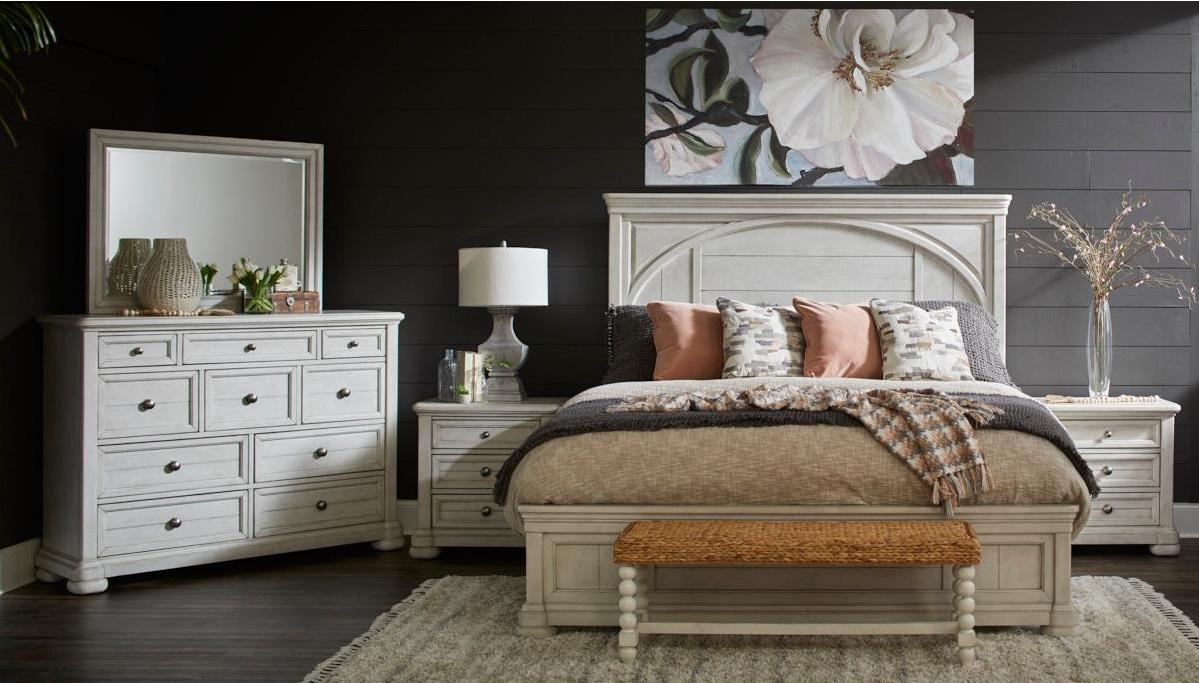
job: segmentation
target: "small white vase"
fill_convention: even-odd
[[[199,308],[202,295],[202,279],[198,268],[188,252],[186,240],[182,238],[161,238],[155,240],[153,253],[142,272],[138,289],[139,304],[146,309],[193,312]]]

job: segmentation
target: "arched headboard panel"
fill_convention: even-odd
[[[637,194],[605,194],[610,216],[609,299],[612,304],[643,303],[657,299],[710,303],[722,295],[753,302],[787,302],[794,293],[841,302],[860,301],[873,296],[902,299],[960,299],[983,304],[1004,328],[1005,260],[1005,226],[1009,195],[764,194]]]

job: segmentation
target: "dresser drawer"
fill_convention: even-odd
[[[333,474],[342,474],[384,469],[384,435],[382,425],[361,428],[325,430],[256,435],[255,440],[255,479],[260,482]]]
[[[177,339],[176,334],[142,334],[140,335],[100,335],[98,339],[98,367],[105,368],[169,366],[178,364]]]
[[[205,370],[205,428],[209,431],[292,425],[297,423],[297,411],[298,394],[296,384],[297,370],[295,367],[251,368],[231,370]]]
[[[385,398],[384,381],[386,375],[384,364],[347,364],[305,367],[303,371],[303,421],[307,423],[375,419],[383,419],[385,410]]]
[[[100,556],[138,552],[237,540],[248,539],[247,514],[247,495],[245,491],[227,493],[104,505],[99,506],[98,523],[98,552]]]
[[[183,489],[248,484],[248,437],[226,437],[144,444],[99,446],[99,497],[165,492]]]
[[[255,363],[273,361],[311,360],[317,358],[317,335],[315,330],[298,330],[292,331],[185,333],[183,337],[183,363],[188,364],[221,363]]]
[[[381,357],[385,355],[386,327],[372,327],[370,328],[343,328],[326,330],[322,330],[322,357],[327,359],[346,358],[360,358]]]
[[[490,490],[494,488],[496,475],[507,459],[507,455],[483,454],[458,454],[441,453],[432,455],[432,483],[434,488],[471,489],[481,489]]]
[[[526,438],[534,432],[540,424],[539,420],[505,419],[434,419],[432,423],[432,448],[437,449],[500,449],[510,451],[522,444]]]
[[[1160,421],[1155,419],[1129,419],[1125,420],[1064,420],[1063,423],[1079,449],[1110,448],[1132,448],[1161,446]]]
[[[496,504],[490,495],[432,495],[432,524],[436,528],[509,528],[504,516],[504,507]]]
[[[383,505],[395,501],[384,501],[384,484],[382,476],[369,479],[323,484],[259,489],[255,491],[255,537],[261,537],[382,521],[384,517]]]
[[[1157,451],[1139,452],[1124,452],[1117,454],[1110,451],[1097,450],[1081,452],[1101,487],[1156,487],[1160,485],[1160,455]]]
[[[98,377],[98,438],[103,439],[145,435],[163,435],[198,431],[198,372],[192,371],[148,374],[103,375]]]
[[[1152,526],[1158,524],[1160,507],[1160,496],[1156,493],[1102,493],[1093,500],[1087,526]]]

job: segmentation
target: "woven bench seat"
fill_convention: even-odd
[[[653,520],[633,522],[619,535],[614,547],[614,558],[618,564],[629,565],[929,565],[977,565],[981,558],[981,547],[968,522],[957,521],[878,521],[828,522],[709,520]]]
[[[969,523],[958,521],[858,521],[835,522],[711,520],[649,520],[630,523],[617,538],[613,549],[619,577],[619,624],[618,651],[623,662],[634,662],[641,633],[812,635],[855,634],[941,634],[957,636],[959,658],[964,665],[975,661],[975,567],[981,560],[981,546]],[[637,568],[656,565],[693,566],[793,566],[818,565],[864,566],[909,565],[954,567],[952,618],[942,621],[798,623],[663,622],[651,619],[648,599]]]

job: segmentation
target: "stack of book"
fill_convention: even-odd
[[[480,402],[484,400],[484,364],[481,354],[471,351],[456,350],[455,355],[458,368],[455,384],[458,391],[465,389],[469,398],[464,402]]]

